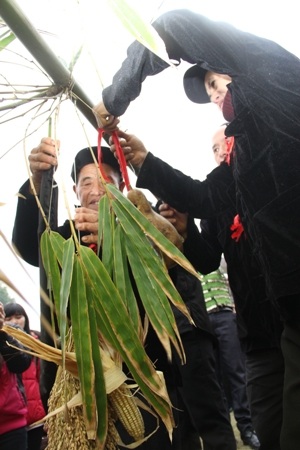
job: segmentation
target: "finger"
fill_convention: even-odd
[[[75,220],[85,222],[97,222],[98,220],[98,212],[95,210],[88,208],[84,207],[80,207],[76,209],[75,214]]]
[[[166,203],[162,203],[161,205],[160,203],[159,210],[160,211],[164,211],[168,210],[167,211],[171,210],[171,207]]]
[[[117,133],[119,137],[120,137],[126,140],[127,142],[130,138],[130,135],[127,133],[119,129],[118,129]]]
[[[91,233],[91,234],[83,236],[81,239],[85,244],[97,244],[98,242],[98,235],[93,233]]]
[[[105,119],[103,126],[106,129],[110,129],[114,130],[116,129],[118,124],[120,123],[120,119],[119,118],[112,115],[107,115],[106,114]]]

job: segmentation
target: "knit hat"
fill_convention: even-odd
[[[207,93],[205,88],[204,81],[207,70],[197,65],[194,65],[185,72],[183,80],[184,89],[187,96],[190,100],[196,103],[204,104],[206,103],[210,103],[210,99]]]
[[[91,151],[92,151],[97,161],[98,161],[98,149],[96,145],[90,148],[88,147],[83,149],[78,152],[76,156],[72,167],[71,176],[74,182],[77,183],[79,173],[82,168],[88,164],[94,163],[94,160],[92,156]],[[118,161],[108,147],[101,146],[101,155],[102,163],[110,166],[114,169],[119,173],[121,180],[122,176]]]

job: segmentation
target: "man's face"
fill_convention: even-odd
[[[225,96],[228,90],[227,86],[232,80],[230,76],[226,75],[219,74],[212,72],[208,71],[205,76],[204,83],[206,91],[209,97],[211,102],[216,104],[222,111],[223,107],[223,104]]]
[[[74,186],[74,190],[80,202],[81,206],[98,211],[98,204],[100,199],[104,196],[106,192],[104,187],[99,177],[99,172],[95,164],[91,163],[86,165],[81,169],[79,173],[77,185]],[[102,164],[102,169],[109,181],[117,187],[120,188],[120,177],[117,171],[110,166],[106,164]]]
[[[212,142],[212,148],[215,160],[218,165],[225,161],[228,151],[227,146],[226,137],[224,133],[227,126],[223,126],[217,130],[217,132],[213,135]]]

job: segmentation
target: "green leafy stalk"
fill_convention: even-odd
[[[12,42],[16,39],[16,36],[11,31],[7,36],[8,31],[1,36],[0,37],[0,51],[4,49]]]
[[[171,66],[173,66],[166,51],[164,42],[152,25],[144,21],[140,15],[124,0],[107,0],[110,6],[123,25],[133,36],[137,40]]]
[[[60,302],[59,316],[60,322],[60,331],[61,343],[63,355],[63,360],[65,360],[65,342],[67,326],[67,310],[70,288],[72,280],[73,269],[74,259],[74,243],[72,238],[71,238],[64,242],[63,249],[62,273],[61,276]]]
[[[88,429],[95,427],[96,421],[96,401],[94,388],[95,386],[95,372],[93,358],[92,341],[91,337],[92,335],[90,322],[89,318],[88,301],[86,293],[85,282],[82,267],[78,260],[78,255],[74,261],[74,268],[70,293],[70,311],[73,334],[81,388],[85,415],[88,425]]]
[[[137,304],[130,277],[128,266],[128,262],[125,251],[125,246],[126,236],[120,224],[116,224],[113,243],[114,255],[114,260],[113,264],[114,272],[113,280],[120,294],[120,296],[123,300],[133,323],[134,328],[138,331],[138,335],[142,337],[142,328],[140,316]]]

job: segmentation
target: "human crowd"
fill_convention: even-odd
[[[171,442],[162,424],[157,432],[141,445],[141,449],[212,450],[235,450],[237,446],[231,422],[233,416],[244,444],[255,450],[298,450],[300,443],[300,132],[300,110],[299,59],[274,42],[239,30],[226,23],[215,22],[188,10],[174,10],[161,15],[153,24],[165,44],[170,60],[187,61],[190,65],[184,76],[183,87],[188,98],[203,108],[211,101],[223,112],[224,120],[212,137],[212,150],[217,166],[203,181],[193,179],[159,158],[159,143],[153,152],[147,149],[140,138],[121,130],[122,117],[132,101],[141,94],[142,83],[146,78],[168,68],[168,64],[136,40],[129,46],[126,57],[111,84],[103,90],[101,100],[93,109],[99,127],[108,135],[116,134],[128,166],[137,174],[136,187],[149,190],[158,200],[152,208],[172,224],[184,240],[182,251],[200,275],[201,282],[177,264],[169,269],[169,275],[187,307],[193,320],[192,325],[178,309],[173,309],[187,361],[183,366],[175,352],[170,363],[151,327],[148,333],[147,352],[158,369],[164,372],[167,386],[173,405],[176,425]],[[71,174],[80,207],[76,209],[74,222],[81,244],[89,246],[98,244],[98,202],[105,193],[95,161],[99,159],[96,146],[80,150],[76,155]],[[13,242],[23,259],[37,267],[39,263],[38,219],[39,210],[28,179],[20,189],[13,234]],[[58,165],[57,152],[58,142],[46,136],[28,155],[33,184],[39,196],[43,172]],[[109,139],[109,146],[101,146],[101,168],[109,181],[122,191],[124,182],[117,155],[116,140]],[[20,359],[18,370],[9,366],[11,360],[2,349],[1,381],[5,375],[15,387],[18,381],[15,374],[29,369],[24,354],[15,350],[15,360]],[[0,445],[4,450],[12,447],[2,446],[2,441],[15,430],[26,429],[26,422],[19,417],[18,427],[6,428],[0,424]],[[55,229],[65,238],[71,237],[71,226],[69,220]],[[5,347],[7,338],[0,333],[0,341]],[[2,307],[0,325],[6,318]],[[181,127],[188,127],[182,115]],[[198,148],[195,152],[203,153],[208,149]],[[196,225],[195,219],[200,219],[200,226]]]

